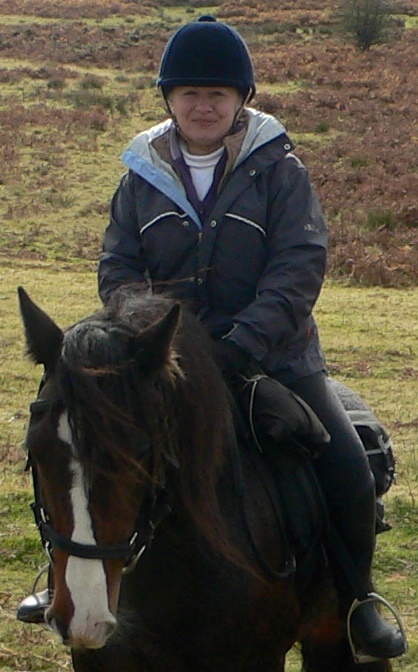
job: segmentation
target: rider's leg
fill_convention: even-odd
[[[334,577],[343,615],[346,615],[355,598],[363,598],[365,592],[371,589],[371,570],[375,541],[375,502],[374,481],[364,449],[358,435],[326,375],[319,373],[294,382],[289,387],[309,404],[330,434],[330,443],[315,462],[317,473],[328,504],[333,527],[341,540],[354,567],[360,585],[355,588],[344,572],[338,568],[338,560],[335,564]],[[367,655],[378,658],[397,657],[406,651],[406,645],[403,633],[382,618],[372,602],[362,603],[354,612],[351,621],[351,630],[357,647]]]

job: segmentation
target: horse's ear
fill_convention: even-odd
[[[149,372],[157,369],[166,364],[171,363],[171,351],[172,341],[177,330],[180,318],[180,304],[175,304],[165,316],[153,324],[140,334],[136,340],[135,349],[135,359],[140,363],[141,369]]]
[[[63,337],[63,333],[51,318],[32,301],[26,292],[22,287],[18,287],[18,293],[20,309],[24,325],[27,349],[28,353],[35,363],[44,365],[46,370],[50,370],[56,362],[60,353]]]

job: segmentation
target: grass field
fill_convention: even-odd
[[[412,125],[417,116],[417,0],[409,1],[405,33],[401,42],[360,55],[336,34],[332,14],[336,4],[333,0],[244,3],[220,2],[218,6],[196,7],[191,3],[167,8],[149,0],[139,13],[130,2],[67,0],[59,5],[48,0],[4,0],[0,7],[0,160],[6,171],[0,176],[0,429],[0,669],[9,672],[70,670],[68,654],[50,633],[15,622],[15,610],[44,560],[30,513],[31,479],[23,470],[25,459],[22,445],[29,404],[35,396],[40,374],[24,357],[24,342],[17,304],[16,287],[20,284],[64,328],[98,307],[95,271],[109,201],[123,169],[118,157],[132,136],[166,114],[153,84],[163,44],[177,24],[209,11],[242,28],[253,50],[258,80],[260,106],[284,119],[311,171],[330,223],[332,244],[329,276],[316,311],[331,373],[361,393],[381,418],[392,437],[398,461],[398,480],[386,498],[387,514],[394,528],[379,538],[375,561],[378,588],[402,613],[410,643],[408,655],[393,664],[395,672],[418,671],[418,319],[417,184],[416,133]],[[288,672],[300,669],[296,652],[289,659]]]

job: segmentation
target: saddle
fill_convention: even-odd
[[[266,561],[262,552],[258,547],[246,514],[245,494],[243,500],[243,514],[252,548],[258,564],[268,579],[287,578],[294,574],[298,576],[298,588],[302,590],[311,583],[313,575],[322,567],[326,567],[328,563],[324,543],[329,527],[327,507],[316,475],[311,457],[306,452],[295,451],[293,446],[283,445],[283,449],[275,454],[261,454],[259,450],[248,446],[243,449],[248,451],[250,460],[269,501],[276,520],[281,552],[280,562],[281,566],[274,570]]]
[[[248,413],[248,418],[244,420],[245,445],[261,482],[275,512],[283,549],[282,568],[276,573],[268,566],[257,548],[249,525],[248,534],[259,563],[267,574],[275,573],[281,577],[296,572],[307,580],[319,562],[326,564],[326,554],[323,545],[329,531],[328,510],[314,469],[314,461],[329,441],[329,435],[313,411],[301,398],[279,383],[263,375],[257,375],[246,381],[239,393],[240,410]],[[346,409],[363,444],[376,484],[376,534],[392,528],[384,519],[384,506],[381,496],[388,491],[395,477],[395,463],[390,438],[369,407],[360,400],[355,404],[362,407]],[[258,386],[267,385],[263,392],[263,402],[254,413],[254,401]],[[350,392],[350,402],[352,406],[354,393],[344,386],[345,398]],[[274,385],[274,394],[269,402],[268,385]]]
[[[242,495],[242,512],[252,550],[264,574],[270,578],[285,578],[297,573],[298,585],[301,589],[311,581],[312,574],[320,567],[327,564],[324,543],[328,528],[328,516],[327,507],[315,471],[313,460],[318,455],[329,440],[329,436],[322,424],[307,404],[287,388],[264,375],[251,377],[240,390],[238,401],[241,412],[238,433],[247,455],[276,519],[281,551],[281,568],[273,568],[267,563],[255,540],[247,512],[245,488],[236,488]],[[270,405],[268,394],[263,396],[262,411],[258,408],[254,414],[254,400],[258,384],[275,385],[275,393]],[[247,410],[248,418],[241,417]],[[277,403],[278,391],[281,403]]]

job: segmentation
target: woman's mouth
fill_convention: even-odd
[[[216,123],[216,120],[206,119],[197,119],[193,122],[201,126],[210,126]]]

